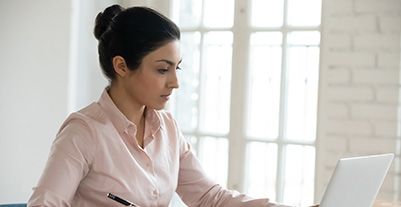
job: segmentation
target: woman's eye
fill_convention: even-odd
[[[183,69],[179,66],[177,66],[176,70],[181,70]]]
[[[158,69],[158,71],[160,74],[164,74],[169,70],[167,69]]]

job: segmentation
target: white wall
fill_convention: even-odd
[[[31,188],[36,185],[47,159],[51,144],[60,125],[69,113],[97,100],[103,89],[108,84],[99,67],[97,53],[97,42],[93,34],[94,21],[97,14],[109,5],[120,2],[124,5],[150,5],[149,1],[141,0],[118,1],[114,0],[38,0],[34,1],[14,0],[0,0],[0,115],[0,165],[0,203],[26,202],[32,192]]]
[[[47,0],[35,1],[13,0],[11,1],[0,1],[0,98],[0,161],[1,165],[0,176],[0,203],[15,201],[26,201],[43,168],[54,135],[67,113],[67,96],[69,57],[70,0]]]
[[[100,70],[97,58],[97,42],[93,35],[94,20],[97,13],[115,1],[107,0],[88,0],[84,1],[74,0],[42,0],[34,1],[12,0],[8,1],[2,0],[0,4],[0,85],[0,115],[0,161],[1,165],[0,176],[0,203],[21,202],[26,202],[32,192],[31,188],[37,183],[46,161],[52,141],[58,129],[62,122],[70,112],[78,109],[97,99],[107,83]]]
[[[400,60],[401,0],[323,0],[323,11],[321,59],[318,123],[317,171],[316,189],[317,201],[321,196],[338,158],[345,156],[371,154],[398,151],[397,156],[401,156],[396,145],[401,136],[397,132],[401,126],[397,114],[400,104],[398,95],[400,90]],[[401,192],[397,188],[396,180],[400,178],[399,170],[395,166],[387,177],[380,193],[380,199],[392,200],[397,198]]]
[[[72,44],[70,50],[71,54],[70,81],[69,112],[79,110],[79,109],[98,99],[104,87],[108,85],[107,79],[102,74],[98,61],[97,43],[98,43],[93,34],[94,23],[97,14],[102,11],[108,6],[113,4],[117,1],[109,0],[87,0],[83,1],[79,0],[72,0],[72,3],[75,9],[74,13],[68,14],[72,17],[71,36],[71,42]]]

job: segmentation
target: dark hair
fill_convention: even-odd
[[[113,80],[116,76],[112,62],[113,57],[118,56],[122,56],[131,70],[137,69],[146,55],[162,46],[168,42],[180,39],[180,31],[176,24],[155,10],[145,7],[132,7],[126,9],[118,5],[112,5],[97,15],[94,30],[94,35],[99,41],[98,45],[99,61],[103,72],[109,80]]]

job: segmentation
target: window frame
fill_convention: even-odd
[[[284,0],[283,26],[275,28],[252,27],[250,14],[251,8],[251,1],[243,0],[234,0],[234,23],[232,28],[207,28],[201,25],[194,28],[181,28],[181,32],[198,32],[201,34],[200,45],[200,73],[202,73],[203,61],[202,46],[204,42],[204,34],[211,31],[231,31],[233,34],[232,57],[231,89],[230,108],[230,116],[229,131],[227,135],[219,134],[203,133],[199,131],[199,121],[195,130],[190,132],[183,131],[185,136],[192,136],[199,137],[193,143],[196,151],[199,151],[199,142],[202,136],[212,136],[216,138],[226,136],[228,140],[228,165],[227,188],[243,192],[245,184],[246,149],[247,143],[255,141],[263,143],[273,143],[277,144],[277,167],[276,200],[282,203],[284,188],[284,162],[286,157],[284,147],[288,145],[309,146],[315,148],[316,155],[316,139],[313,141],[297,141],[284,139],[285,123],[286,112],[284,107],[287,102],[287,80],[289,68],[287,64],[288,58],[288,43],[287,39],[290,32],[303,31],[318,31],[321,35],[321,25],[304,27],[296,26],[290,26],[287,24],[288,0]],[[266,140],[247,138],[246,131],[246,116],[249,79],[247,71],[249,67],[250,37],[253,32],[278,32],[282,32],[282,60],[280,101],[279,122],[279,132],[278,139],[274,140]],[[169,0],[170,6],[170,16],[178,15],[173,10],[175,0]],[[202,8],[201,19],[203,19],[204,11],[204,1],[202,1]],[[321,44],[317,45],[320,51]],[[200,100],[198,100],[198,109],[199,107]]]

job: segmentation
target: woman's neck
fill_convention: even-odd
[[[146,106],[135,103],[133,103],[123,90],[119,90],[115,87],[111,86],[110,87],[108,91],[109,95],[116,106],[126,117],[126,118],[132,122],[137,126],[140,124],[145,115],[145,107]]]

